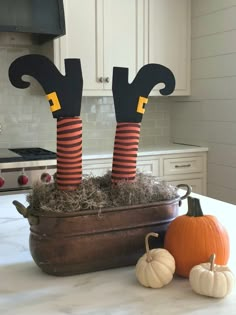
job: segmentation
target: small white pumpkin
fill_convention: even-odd
[[[198,294],[212,297],[217,298],[222,298],[231,292],[235,284],[235,278],[232,272],[227,266],[223,265],[214,265],[215,257],[214,253],[210,258],[210,262],[200,264],[195,266],[191,269],[189,278],[190,284],[194,292]]]
[[[138,280],[143,286],[147,287],[156,288],[160,288],[167,284],[172,280],[175,269],[175,261],[173,256],[165,249],[159,248],[150,250],[149,247],[148,240],[150,236],[158,237],[158,233],[154,233],[150,232],[152,233],[147,234],[145,238],[145,242],[146,252],[138,261],[136,265],[136,276]]]

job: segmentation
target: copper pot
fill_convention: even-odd
[[[178,215],[178,211],[181,200],[186,198],[191,193],[191,188],[187,185],[180,185],[187,187],[187,193],[183,196],[172,200],[153,203],[114,208],[107,208],[100,210],[90,210],[66,213],[35,213],[31,208],[26,208],[17,201],[13,202],[17,209],[23,216],[28,218],[30,225],[30,235],[29,242],[31,254],[36,264],[45,272],[52,275],[63,276],[83,273],[136,264],[137,260],[145,252],[144,243],[145,235],[150,232],[155,232],[159,233],[159,238],[151,241],[150,247],[163,247],[165,233],[170,222]]]

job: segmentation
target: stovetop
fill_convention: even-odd
[[[30,148],[18,148],[4,149],[0,148],[0,163],[9,162],[31,161],[32,161],[56,159],[56,153],[39,147],[32,147]]]

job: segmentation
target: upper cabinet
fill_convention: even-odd
[[[146,63],[159,63],[171,68],[176,78],[176,89],[173,95],[189,95],[189,66],[190,22],[190,0],[184,0],[106,0],[64,0],[66,27],[66,35],[54,41],[54,62],[64,74],[64,58],[80,58],[81,62],[84,82],[83,91],[83,96],[112,96],[112,74],[114,66],[129,67],[129,79],[131,83],[138,71]],[[158,89],[152,91],[152,95],[159,95]]]
[[[111,95],[113,66],[129,67],[129,75],[132,81],[141,65],[141,59],[139,62],[137,51],[142,48],[142,43],[138,41],[142,38],[138,32],[142,7],[142,1],[126,0],[64,0],[66,27],[66,35],[55,41],[54,46],[54,53],[56,65],[62,70],[64,69],[64,58],[80,58],[81,62],[84,82],[83,95]]]
[[[191,35],[190,28],[191,23],[190,2],[189,0],[144,0],[145,6],[144,15],[145,13],[145,41],[144,46],[145,48],[144,63],[159,63],[169,68],[174,73],[176,80],[176,86],[174,95],[190,95],[190,39]],[[159,95],[159,91],[154,88],[151,95]]]
[[[103,21],[101,21],[101,25],[103,25],[103,40],[100,42],[103,43],[103,52],[101,58],[101,62],[97,62],[104,66],[100,70],[101,75],[103,75],[104,85],[104,90],[111,90],[112,84],[112,74],[114,66],[129,68],[129,76],[131,80],[135,77],[140,65],[141,59],[139,62],[138,47],[139,44],[141,49],[141,37],[139,33],[138,24],[142,22],[140,21],[141,15],[141,6],[140,8],[141,1],[129,0],[106,0],[100,1],[98,0],[96,4],[103,3]]]

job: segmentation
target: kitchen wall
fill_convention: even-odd
[[[0,147],[18,147],[39,146],[53,150],[56,150],[56,122],[53,118],[49,109],[49,105],[44,95],[43,90],[36,80],[30,78],[31,84],[30,88],[22,90],[16,88],[11,85],[8,79],[8,69],[11,62],[21,55],[32,53],[41,53],[53,59],[53,47],[52,43],[43,46],[33,45],[30,38],[26,35],[0,33],[0,59],[1,63],[0,80],[0,122],[1,126],[0,139]],[[83,120],[83,150],[84,154],[96,153],[112,153],[115,131],[115,117],[112,97],[83,97],[82,102],[82,111],[81,116]],[[147,148],[154,149],[159,145],[165,144],[170,138],[170,107],[167,99],[159,98],[150,98],[142,124],[140,143],[140,150]]]
[[[229,202],[236,203],[236,39],[236,0],[192,0],[192,79],[191,83],[192,89],[191,96],[179,99],[175,98],[171,108],[171,133],[174,141],[200,145],[205,145],[209,147],[208,164],[208,195]]]
[[[20,56],[31,53],[43,53],[47,52],[48,57],[52,56],[52,46],[45,45],[45,47],[34,45],[33,46],[30,37],[23,34],[0,33],[0,118],[1,129],[0,136],[0,147],[23,147],[41,146],[51,148],[55,147],[55,123],[52,119],[52,115],[50,114],[49,107],[41,87],[36,80],[30,79],[31,83],[31,87],[27,89],[18,89],[12,86],[8,78],[8,69],[11,62]]]
[[[115,117],[113,101],[113,97],[84,97],[82,105],[83,129],[83,149],[85,153],[94,153],[103,152],[112,153],[114,141],[116,123],[115,122]],[[170,139],[170,122],[169,103],[159,98],[154,97],[149,99],[142,122],[139,150],[149,149],[152,150],[161,145],[168,143]]]

